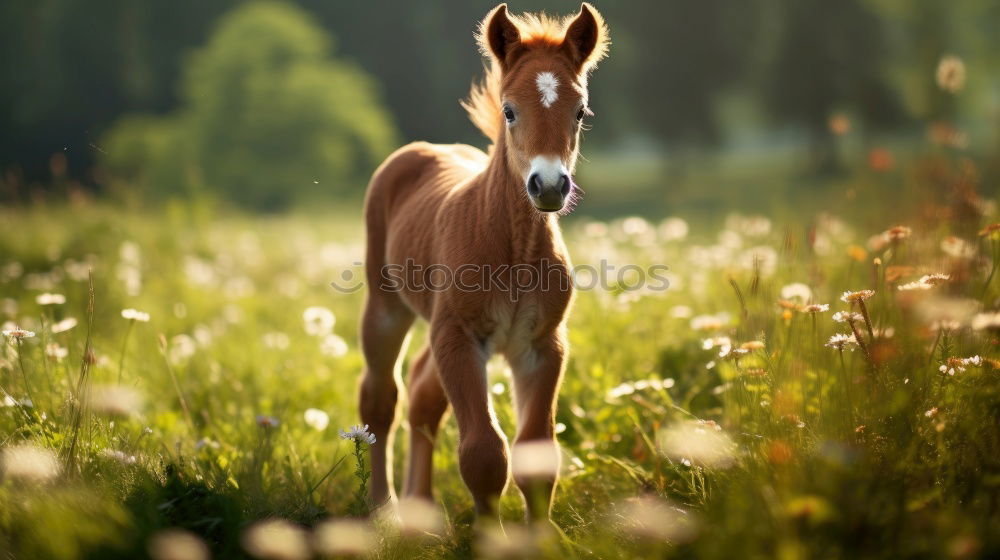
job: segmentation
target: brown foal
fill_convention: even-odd
[[[571,208],[578,196],[572,178],[582,123],[587,114],[587,75],[607,51],[607,31],[602,17],[585,3],[578,14],[562,21],[534,15],[512,16],[502,4],[483,19],[477,40],[492,63],[483,83],[475,85],[464,105],[473,121],[493,143],[488,155],[470,146],[414,143],[397,150],[376,170],[368,189],[365,210],[367,231],[366,270],[368,289],[361,325],[361,342],[366,364],[361,385],[360,413],[378,440],[372,447],[371,499],[378,505],[393,500],[392,451],[401,379],[398,366],[407,335],[417,316],[430,322],[429,342],[412,364],[409,382],[410,457],[403,495],[432,499],[432,454],[441,419],[451,404],[458,424],[460,470],[480,515],[496,516],[498,500],[509,478],[508,447],[492,408],[484,366],[491,355],[500,352],[511,366],[518,424],[512,462],[539,462],[552,468],[514,470],[515,481],[526,497],[529,518],[547,518],[558,471],[559,451],[554,434],[555,402],[567,354],[565,318],[572,299],[569,262],[556,217]]]

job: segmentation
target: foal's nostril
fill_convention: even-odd
[[[571,187],[571,183],[570,178],[565,174],[561,174],[559,182],[559,186],[561,194],[565,197],[569,194]]]
[[[541,180],[539,175],[536,173],[530,176],[528,180],[527,187],[528,193],[533,196],[539,196],[541,192]]]

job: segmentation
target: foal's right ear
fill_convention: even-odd
[[[514,48],[520,41],[520,33],[517,27],[508,15],[507,5],[505,3],[499,5],[490,12],[483,21],[480,27],[479,40],[484,51],[488,51],[500,64],[505,70],[510,62],[509,58]]]

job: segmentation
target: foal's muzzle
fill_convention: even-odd
[[[564,173],[559,174],[551,180],[546,181],[540,173],[532,173],[528,178],[526,188],[531,201],[538,210],[545,212],[554,212],[562,210],[566,200],[572,189],[572,182],[569,176]]]

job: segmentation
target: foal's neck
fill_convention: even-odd
[[[560,251],[562,243],[557,214],[539,212],[529,201],[521,176],[510,169],[502,137],[492,152],[489,162],[483,176],[485,184],[482,190],[486,199],[483,204],[487,209],[489,226],[491,235],[505,232],[509,235],[511,255],[514,259],[527,261],[550,257],[553,251]]]

